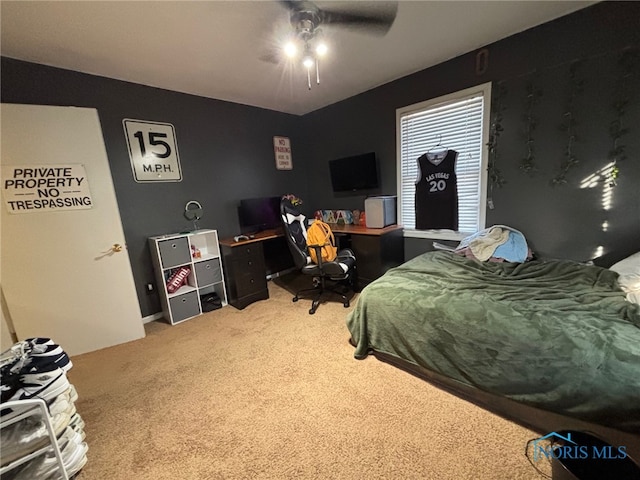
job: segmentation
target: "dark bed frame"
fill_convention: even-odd
[[[640,466],[640,433],[622,431],[544,410],[524,404],[502,396],[483,391],[424,368],[385,353],[370,351],[376,358],[428,382],[452,394],[504,418],[543,435],[550,432],[571,431],[588,433],[615,447],[626,446],[626,451],[629,458]],[[523,444],[523,455],[526,448]]]

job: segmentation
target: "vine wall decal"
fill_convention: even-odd
[[[534,114],[534,106],[538,103],[543,94],[542,90],[535,87],[533,83],[528,81],[526,87],[525,113],[523,117],[525,124],[525,131],[527,154],[521,161],[520,168],[523,172],[530,175],[534,174],[538,170],[535,163],[534,132],[538,124],[538,119]]]
[[[639,54],[638,50],[626,50],[619,56],[618,65],[619,74],[614,91],[612,108],[614,113],[614,117],[609,126],[609,132],[612,142],[611,149],[608,154],[608,158],[612,163],[612,167],[608,178],[609,186],[616,186],[620,171],[618,162],[626,159],[626,147],[622,142],[622,137],[629,133],[629,129],[623,126],[624,115],[631,100],[631,87],[634,83],[634,77],[637,70]]]
[[[500,170],[497,166],[497,162],[499,157],[498,144],[498,140],[504,129],[502,125],[503,117],[502,113],[504,110],[504,99],[507,93],[507,89],[502,82],[498,82],[498,87],[494,96],[491,108],[492,117],[489,134],[489,140],[487,144],[489,156],[487,168],[490,192],[488,196],[488,200],[489,208],[493,208],[492,192],[494,187],[501,188],[506,182]]]
[[[577,99],[584,89],[584,80],[578,78],[577,71],[580,63],[576,61],[571,64],[569,70],[569,90],[565,112],[563,114],[564,120],[559,128],[566,133],[567,143],[564,155],[564,159],[561,164],[559,173],[551,180],[552,185],[565,185],[567,182],[567,174],[570,169],[578,165],[579,161],[574,152],[574,145],[577,140],[577,127],[578,123],[576,120],[574,111]]]

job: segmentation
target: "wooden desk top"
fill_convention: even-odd
[[[239,246],[262,241],[276,238],[285,236],[281,228],[276,229],[271,229],[262,231],[257,233],[247,240],[241,240],[236,242],[233,237],[221,239],[219,243],[226,246],[233,247]]]
[[[376,235],[380,236],[392,231],[401,230],[403,227],[400,225],[395,224],[382,228],[368,228],[364,225],[354,225],[350,224],[344,225],[334,224],[330,224],[333,233],[339,233],[349,234],[370,235]]]
[[[400,230],[404,227],[396,224],[381,228],[368,228],[363,225],[355,225],[349,224],[345,225],[335,224],[329,224],[334,234],[348,234],[365,235],[380,236],[393,231]],[[247,240],[241,240],[236,242],[233,237],[218,240],[220,244],[230,247],[234,247],[285,236],[282,229],[275,229],[265,230],[256,234],[251,238]]]

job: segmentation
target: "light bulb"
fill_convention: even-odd
[[[288,42],[284,47],[284,51],[287,56],[287,57],[292,58],[297,54],[297,50],[296,45],[292,42]]]
[[[320,56],[322,56],[326,54],[328,50],[327,44],[321,43],[317,45],[316,49],[316,53]]]
[[[304,67],[308,68],[307,69],[311,68],[314,64],[314,61],[312,57],[310,56],[305,56],[302,63]]]

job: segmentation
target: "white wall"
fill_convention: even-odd
[[[1,282],[2,262],[2,256],[0,253],[0,351],[3,352],[12,346],[14,342],[14,336],[12,336],[13,328],[9,328],[10,320],[9,314],[2,290]],[[2,231],[0,221],[0,240]]]

